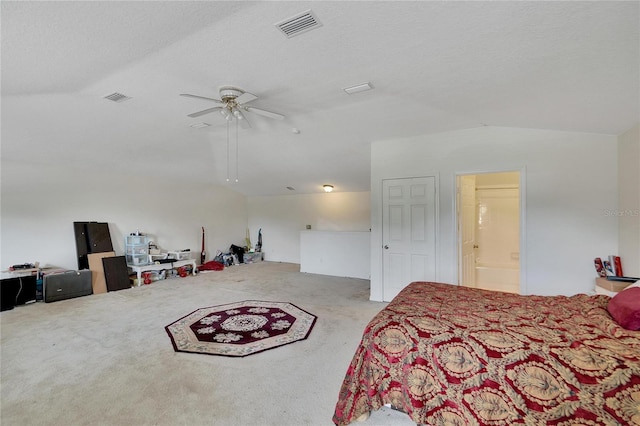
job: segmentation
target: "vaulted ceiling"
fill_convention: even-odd
[[[65,166],[219,184],[249,196],[320,192],[322,183],[333,183],[338,191],[366,191],[370,189],[370,142],[489,125],[618,135],[634,125],[640,116],[640,2],[436,2],[356,1],[352,2],[110,1],[59,2],[1,1],[2,161],[57,162]],[[233,85],[259,96],[251,105],[286,115],[283,121],[247,113],[251,129],[230,127],[228,152],[226,120],[217,112],[192,119],[186,115],[216,105],[210,101],[179,96],[182,92],[217,98],[219,87]],[[310,9],[322,26],[288,39],[274,24]],[[370,81],[373,90],[348,95],[343,88]],[[132,99],[117,103],[103,98],[117,91]],[[202,128],[190,127],[201,121],[210,125]]]

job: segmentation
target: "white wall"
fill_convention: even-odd
[[[623,266],[623,271],[626,276],[640,277],[640,124],[637,125],[619,137],[618,148],[618,170],[619,204],[616,215],[619,221],[619,253]]]
[[[589,292],[593,290],[595,274],[593,267],[593,258],[616,252],[618,247],[617,218],[604,217],[604,209],[617,205],[617,138],[613,136],[512,128],[483,127],[399,140],[372,143],[372,189],[371,194],[372,216],[372,253],[371,300],[382,300],[382,204],[381,183],[383,179],[435,175],[439,175],[438,251],[437,280],[457,284],[457,259],[454,205],[455,177],[456,173],[470,173],[520,170],[523,177],[522,191],[525,220],[525,233],[521,248],[521,266],[525,272],[522,282],[523,293],[547,295]]]
[[[265,260],[296,263],[300,264],[300,232],[306,229],[306,225],[311,225],[311,230],[328,231],[370,231],[371,223],[370,192],[335,192],[331,193],[308,194],[279,196],[260,196],[248,197],[248,220],[252,245],[256,244],[258,229],[262,229]]]
[[[370,279],[370,232],[320,231],[300,231],[300,272],[365,279]]]
[[[198,260],[201,246],[201,227],[204,226],[207,234],[206,240],[207,260],[211,260],[217,249],[228,250],[230,243],[243,244],[247,221],[246,198],[225,188],[196,183],[176,184],[159,176],[129,177],[118,174],[102,175],[92,172],[68,169],[63,166],[37,166],[29,164],[3,161],[1,172],[1,266],[3,270],[14,264],[39,261],[42,266],[46,264],[71,269],[77,269],[77,261],[73,221],[89,221],[108,222],[115,253],[122,256],[124,249],[124,235],[138,229],[143,233],[148,233],[161,248],[171,250],[188,248],[195,251]]]

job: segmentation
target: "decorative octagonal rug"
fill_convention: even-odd
[[[307,338],[315,323],[317,317],[292,304],[283,302],[249,301],[238,302],[198,309],[165,327],[174,347],[175,351],[237,357],[241,357],[268,350]]]

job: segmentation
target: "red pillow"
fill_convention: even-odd
[[[640,330],[640,287],[631,287],[620,292],[609,301],[607,309],[610,314],[619,325],[626,329],[633,330]]]

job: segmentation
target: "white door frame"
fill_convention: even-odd
[[[456,185],[457,209],[461,209],[455,211],[458,233],[457,241],[458,249],[458,277],[457,284],[475,288],[475,261],[476,255],[475,251],[477,247],[475,233],[476,202],[475,187],[475,174],[471,175],[458,175],[456,178]],[[472,226],[465,222],[469,213],[465,212],[464,205],[470,201],[467,196],[466,185],[462,178],[473,176],[473,212],[474,222]],[[466,267],[469,265],[465,263],[465,254],[470,254],[473,258],[473,272],[470,274]],[[471,233],[471,240],[465,240],[465,233]],[[473,248],[468,247],[472,244]]]
[[[520,172],[520,178],[519,184],[520,196],[519,206],[520,222],[519,240],[520,259],[520,294],[525,295],[529,294],[528,290],[526,276],[527,269],[526,260],[527,259],[526,250],[526,167],[516,168],[466,171],[455,172],[453,179],[453,189],[454,193],[452,198],[454,203],[453,210],[455,217],[453,221],[453,225],[455,238],[454,251],[453,255],[456,260],[456,265],[457,277],[456,282],[460,282],[459,248],[461,236],[459,235],[458,224],[458,199],[457,195],[458,183],[458,176],[494,173],[515,172]]]

